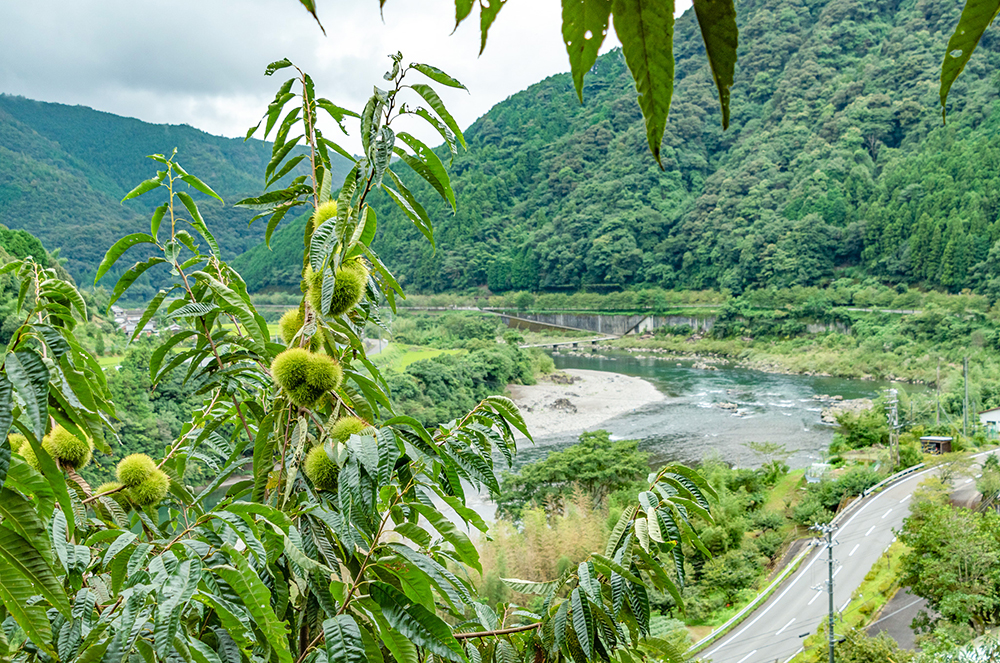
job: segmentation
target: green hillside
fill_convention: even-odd
[[[664,145],[665,172],[659,171],[648,153],[632,83],[619,51],[603,56],[588,77],[584,106],[577,103],[568,74],[551,77],[500,103],[468,129],[469,152],[454,160],[454,183],[460,206],[456,216],[438,199],[427,208],[435,220],[439,248],[435,253],[405,218],[388,204],[379,206],[379,253],[420,292],[488,285],[493,290],[607,288],[649,284],[672,288],[728,288],[736,292],[759,286],[821,285],[837,277],[869,277],[949,289],[988,288],[1000,251],[989,260],[990,249],[1000,236],[1000,150],[994,138],[1000,130],[998,32],[990,29],[952,94],[947,125],[943,127],[936,87],[946,38],[957,22],[960,5],[922,0],[751,0],[739,4],[742,47],[730,130],[721,131],[716,94],[692,12],[678,20],[676,92]],[[258,248],[240,259],[253,286],[295,284],[297,257]],[[417,187],[428,201],[430,187]],[[300,226],[285,231],[298,237]]]
[[[29,231],[42,240],[49,249],[61,248],[71,274],[82,283],[90,282],[105,251],[116,239],[131,232],[148,231],[148,214],[159,200],[140,198],[123,205],[118,201],[135,185],[155,173],[155,163],[144,157],[150,153],[170,153],[176,146],[182,163],[220,193],[227,205],[205,199],[201,204],[204,215],[224,248],[237,254],[261,242],[264,228],[259,224],[246,228],[252,213],[232,207],[233,201],[262,191],[264,170],[270,158],[270,143],[212,136],[189,126],[156,125],[83,107],[39,102],[0,94],[0,224]]]

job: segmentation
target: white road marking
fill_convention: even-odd
[[[912,497],[912,494],[909,494],[901,500],[900,499],[900,503],[906,502],[908,500]]]
[[[822,558],[818,555],[812,558],[804,567],[793,573],[787,587],[781,593],[764,603],[763,609],[754,611],[758,615],[750,620],[748,624],[731,635],[726,636],[726,640],[721,640],[706,651],[717,650],[733,640],[738,640],[740,636],[755,624],[785,597],[800,579],[805,578],[809,569]],[[847,529],[855,519],[863,513],[881,497],[888,493],[879,493],[868,502],[862,505],[840,528],[841,533]],[[930,467],[925,470],[918,472],[907,477],[892,488],[897,488],[904,483],[908,483],[933,472],[939,468]],[[992,451],[984,451],[971,457],[975,458],[990,455]],[[810,606],[819,596],[818,592],[809,602]],[[758,652],[756,649],[746,656],[748,657]]]
[[[839,612],[843,612],[846,607],[850,604],[852,599],[848,599],[839,610]]]
[[[856,544],[849,554],[849,557],[854,555],[853,554],[858,550],[860,544]]]
[[[893,509],[891,508],[882,516],[882,520],[883,519],[889,515]]]
[[[752,651],[747,655],[738,661],[738,663],[742,663],[755,654],[757,650],[756,649]]]
[[[790,658],[785,661],[785,663],[790,663],[796,656],[804,651],[804,648],[800,647],[800,649],[795,652]]]
[[[840,567],[834,571],[833,576],[834,578],[842,570],[843,570],[844,567],[842,566]]]
[[[866,533],[865,535],[866,537],[872,533],[876,526],[874,524]]]
[[[809,601],[807,605],[810,605],[822,594],[818,591],[817,590],[813,598]]]
[[[974,480],[970,478],[971,479],[968,479],[963,483],[968,484],[970,483]]]
[[[792,618],[786,625],[776,632],[775,636],[779,635],[787,629],[796,619],[797,618]]]
[[[741,629],[726,637],[726,641],[721,641],[707,651],[723,647],[728,641],[737,640],[743,633],[749,629],[767,613],[775,605],[779,604],[784,597],[802,577],[806,577],[808,570],[822,557],[814,556],[807,564],[792,575],[787,587],[776,596],[767,601],[757,615],[752,619]],[[882,496],[888,494],[883,492],[878,494],[871,500],[861,506],[840,528],[841,532],[847,529],[853,521],[863,513]],[[923,470],[904,479],[893,488],[898,487],[904,483],[908,483],[937,470],[938,468],[932,467]],[[973,455],[972,458],[977,458],[989,455],[995,452],[988,451]],[[742,663],[750,656],[757,652],[755,650],[738,663]],[[819,596],[818,592],[809,603],[810,604]]]

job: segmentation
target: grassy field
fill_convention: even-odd
[[[124,356],[118,355],[112,356],[105,356],[97,357],[98,364],[103,368],[117,367],[121,362]]]
[[[416,346],[409,346],[390,343],[382,352],[370,358],[380,370],[404,371],[410,364],[426,359],[430,359],[443,354],[458,354],[466,351],[458,349],[441,349]]]

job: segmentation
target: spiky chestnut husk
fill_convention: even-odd
[[[163,500],[169,490],[170,480],[167,474],[161,470],[155,469],[144,480],[137,485],[128,488],[124,491],[129,499],[140,507],[144,507],[156,504]]]
[[[351,416],[347,416],[339,419],[331,426],[328,433],[330,438],[338,442],[345,442],[353,434],[359,434],[365,429],[369,427],[369,423],[357,417]]]
[[[294,404],[303,407],[313,407],[325,393],[336,390],[340,386],[343,375],[339,363],[328,355],[311,352],[303,348],[291,348],[279,354],[272,363],[271,370],[276,384],[286,392]]]
[[[339,468],[336,462],[330,458],[326,451],[325,445],[317,445],[311,449],[306,458],[304,466],[305,473],[317,490],[328,491],[336,491],[338,483]]]
[[[91,459],[93,447],[93,443],[89,440],[82,440],[61,426],[56,426],[43,440],[43,447],[53,458],[58,460],[61,464],[76,469],[80,469],[87,465]]]
[[[329,316],[339,316],[353,309],[363,298],[369,274],[369,270],[361,259],[355,259],[344,262],[337,270],[335,284],[329,307],[324,310],[322,306],[322,272],[307,271],[308,293],[310,303],[313,308]]]
[[[156,463],[152,458],[145,454],[137,453],[128,456],[121,460],[117,466],[116,475],[119,481],[130,489],[138,486],[158,470]]]
[[[337,201],[331,200],[319,205],[314,212],[313,217],[314,229],[320,226],[325,221],[337,215],[338,209]]]
[[[283,314],[279,321],[279,327],[282,339],[286,345],[291,345],[293,339],[302,327],[304,323],[302,313],[299,309],[292,309]]]
[[[27,439],[22,436],[17,436],[24,438],[24,440],[17,452],[25,461],[28,465],[37,471],[40,471],[39,463],[35,453]]]

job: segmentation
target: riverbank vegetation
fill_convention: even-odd
[[[707,458],[697,470],[719,495],[712,509],[713,522],[697,519],[691,523],[705,550],[689,549],[680,596],[650,592],[650,602],[675,632],[682,625],[688,631],[672,635],[680,642],[720,624],[760,592],[799,538],[810,535],[807,526],[828,520],[836,509],[885,475],[862,467],[836,471],[819,484],[806,484],[803,470],[790,472],[783,460],[788,455],[778,444],[749,445],[761,468],[733,468],[716,458]],[[611,440],[606,430],[580,434],[579,443],[504,475],[498,505],[498,518],[491,541],[481,542],[483,569],[480,590],[494,602],[530,601],[500,579],[511,576],[543,582],[578,564],[583,550],[614,528],[628,496],[641,486],[649,469],[649,455],[639,449],[638,440]]]

